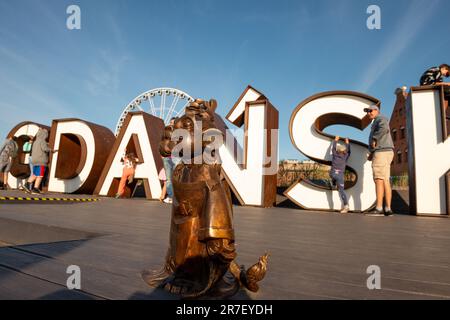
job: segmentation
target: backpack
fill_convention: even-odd
[[[8,157],[15,158],[17,155],[18,147],[16,142],[14,141],[8,141],[3,147],[0,154],[1,154],[1,160],[3,161],[5,161],[10,158]]]
[[[30,141],[28,141],[24,143],[22,149],[24,153],[30,153],[32,149],[32,142]]]
[[[19,150],[18,145],[14,140],[11,140],[10,143],[11,147],[10,145],[10,155],[13,159],[14,158],[17,156]]]

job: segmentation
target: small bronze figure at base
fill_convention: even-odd
[[[159,272],[143,271],[142,276],[147,285],[159,287],[186,299],[222,299],[234,296],[242,286],[254,292],[258,291],[258,282],[262,280],[266,274],[268,254],[261,256],[258,262],[247,270],[235,262],[236,255],[230,189],[224,177],[218,156],[218,149],[223,141],[223,134],[215,125],[214,114],[217,104],[215,100],[205,101],[197,99],[187,107],[185,115],[175,121],[175,125],[166,127],[160,146],[161,156],[169,156],[176,145],[182,145],[182,162],[175,167],[172,179],[174,194],[173,200],[169,246],[164,267]],[[177,129],[183,129],[182,136],[176,141],[172,141],[173,135],[177,136]],[[194,131],[201,127],[201,135]],[[197,144],[201,144],[201,148],[194,149]]]

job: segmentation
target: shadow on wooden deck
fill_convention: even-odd
[[[398,214],[410,215],[409,204],[409,195],[407,190],[393,190],[392,195],[392,208],[395,213]],[[277,192],[276,207],[296,209],[304,210],[290,200],[290,199],[283,195],[283,193],[288,187],[277,187]]]

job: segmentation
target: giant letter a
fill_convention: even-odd
[[[161,188],[158,173],[162,166],[162,160],[159,151],[159,144],[164,126],[163,121],[144,112],[128,113],[126,119],[109,157],[95,190],[95,194],[113,196],[117,191],[119,180],[122,175],[122,170],[123,166],[121,159],[125,149],[129,152],[134,152],[138,159],[138,163],[136,169],[133,183],[127,186],[125,196],[131,196],[137,180],[142,180],[144,185],[146,197],[148,199],[159,199],[161,192]]]

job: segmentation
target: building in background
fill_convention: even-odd
[[[277,187],[288,187],[298,180],[299,178],[306,179],[311,181],[322,180],[329,180],[329,174],[328,174],[330,167],[313,161],[309,160],[300,161],[295,159],[289,159],[285,160],[281,160],[279,163],[279,168],[277,178]]]
[[[294,159],[288,159],[279,161],[279,168],[277,178],[277,187],[289,187],[300,179],[304,179],[321,187],[330,187],[330,178],[329,173],[331,166],[323,164],[310,160],[305,160],[301,161]],[[353,182],[356,181],[356,175],[350,171],[346,170],[345,177],[345,181],[349,181]]]
[[[406,100],[408,95],[407,91],[407,87],[403,87],[396,89],[395,93],[397,97],[390,120],[390,126],[392,137],[394,144],[394,159],[391,165],[391,176],[408,176],[408,146],[406,120]]]

